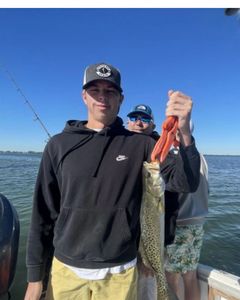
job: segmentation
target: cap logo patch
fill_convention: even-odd
[[[105,78],[111,76],[111,70],[109,66],[105,64],[100,64],[102,65],[97,66],[96,70],[96,74],[101,77]]]
[[[140,105],[136,108],[138,109],[146,111],[147,110],[146,106],[142,105]]]

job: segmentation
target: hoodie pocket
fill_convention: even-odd
[[[63,255],[71,258],[75,258],[80,260],[100,262],[117,258],[126,251],[130,247],[132,236],[129,223],[127,217],[127,213],[125,208],[103,209],[73,209],[65,208],[62,212],[56,225],[54,244],[58,251]]]

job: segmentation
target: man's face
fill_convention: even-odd
[[[148,116],[143,114],[135,114],[131,116],[130,115],[128,122],[128,130],[140,133],[143,133],[147,135],[151,135],[155,127],[155,126],[152,119]]]
[[[109,82],[102,80],[97,80],[90,85],[86,90],[83,90],[82,96],[85,103],[88,109],[88,122],[97,122],[101,123],[105,125],[110,125],[116,118],[119,111],[120,106],[123,100],[123,95],[121,95],[119,91]]]

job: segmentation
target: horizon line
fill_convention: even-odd
[[[9,153],[14,153],[25,154],[29,154],[33,153],[32,154],[36,153],[38,154],[43,153],[43,151],[27,150],[28,151],[12,150],[0,150],[0,154]],[[240,156],[240,154],[217,154],[209,153],[205,153],[202,155],[215,156]]]

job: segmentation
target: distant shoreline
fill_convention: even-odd
[[[1,151],[0,149],[0,154],[9,155],[9,154],[14,155],[16,154],[21,155],[31,154],[32,155],[42,155],[43,152],[31,151]]]
[[[44,152],[30,151],[9,151],[11,150],[4,151],[0,150],[0,155],[29,155],[27,154],[32,155],[42,155],[43,153]],[[240,154],[204,154],[204,156],[240,156]]]

